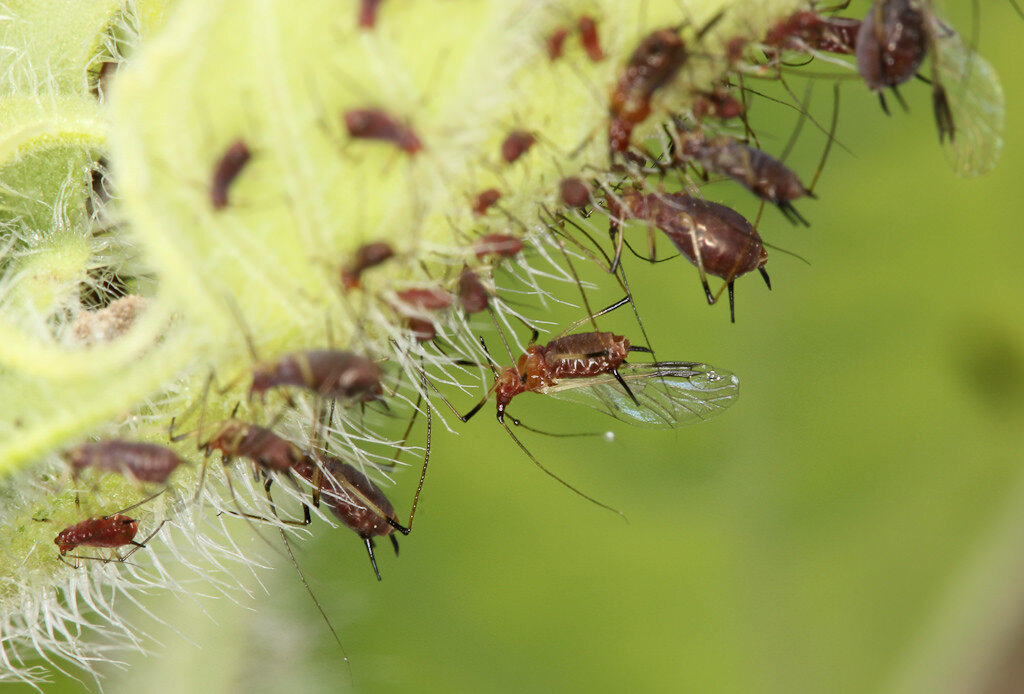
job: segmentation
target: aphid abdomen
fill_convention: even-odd
[[[283,473],[303,463],[305,456],[300,449],[291,442],[279,436],[271,430],[257,425],[240,422],[232,422],[228,426],[233,427],[234,441],[229,443],[222,441],[218,448],[228,456],[248,458],[266,470]],[[234,450],[224,450],[230,447]]]
[[[107,548],[117,548],[131,543],[138,532],[138,521],[118,513],[109,517],[91,518],[60,531],[53,542],[58,545],[60,554],[64,555],[68,551],[80,546]]]
[[[143,442],[127,441],[115,439],[79,445],[68,452],[67,459],[75,474],[87,467],[124,474],[128,473],[140,482],[166,483],[169,477],[182,461],[174,451],[163,446]]]
[[[615,371],[625,360],[629,351],[629,340],[623,337],[609,332],[591,332],[569,335],[552,341],[543,348],[544,357],[551,376],[555,380],[563,378],[581,378],[594,376]]]
[[[674,195],[659,217],[658,224],[681,253],[687,257],[694,265],[698,265],[698,257],[706,273],[729,280],[758,268],[767,262],[767,254],[758,233],[742,215],[723,205],[682,195]]]
[[[923,62],[927,51],[928,40],[924,13],[915,8],[910,0],[880,0],[874,4],[861,25],[856,42],[856,52],[858,71],[870,89],[877,92],[887,87],[894,87],[905,82],[915,75]]]
[[[323,462],[327,475],[323,482],[323,488],[320,497],[339,521],[365,539],[377,536],[386,536],[394,533],[394,528],[387,520],[396,521],[396,516],[393,506],[377,485],[364,474],[354,467],[334,458],[327,458]],[[355,495],[348,491],[339,479],[343,480],[365,497],[369,504],[377,508],[370,508]]]

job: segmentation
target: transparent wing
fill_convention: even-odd
[[[947,140],[946,155],[956,174],[965,177],[979,176],[992,169],[998,160],[1002,148],[1005,111],[1003,92],[997,75],[991,65],[966,45],[958,33],[932,17],[931,35],[934,54],[935,74],[933,78],[936,90],[944,90],[954,128],[953,138]]]
[[[734,374],[707,365],[689,362],[659,362],[647,364],[627,364],[620,367],[619,373],[637,399],[633,401],[613,375],[608,374],[587,378],[564,379],[542,391],[559,399],[589,406],[630,424],[655,428],[672,428],[712,418],[731,406],[738,396],[738,379]]]

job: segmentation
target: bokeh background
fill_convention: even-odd
[[[694,270],[681,259],[651,267],[632,258],[626,265],[639,308],[660,358],[705,361],[740,374],[742,397],[724,417],[675,431],[637,430],[584,408],[525,394],[512,412],[547,429],[569,432],[615,430],[615,439],[523,437],[538,457],[575,485],[628,515],[628,523],[574,496],[535,469],[494,422],[489,407],[456,436],[438,433],[415,531],[396,560],[385,545],[377,554],[385,581],[376,583],[358,540],[346,531],[317,526],[312,540],[297,544],[299,562],[348,649],[357,692],[423,692],[1024,692],[1024,128],[1023,21],[1001,0],[981,3],[980,50],[1001,74],[1008,112],[1003,157],[994,172],[975,180],[956,178],[938,147],[927,85],[912,82],[902,90],[912,110],[886,117],[856,78],[843,80],[838,140],[817,188],[818,200],[799,203],[812,228],[792,227],[773,209],[765,209],[760,228],[767,241],[810,262],[770,249],[771,293],[755,275],[737,282],[737,324],[729,324],[727,306],[707,307]],[[289,565],[272,570],[236,577],[256,595],[229,600],[151,594],[145,605],[173,628],[142,619],[152,654],[128,657],[128,669],[105,668],[105,691],[332,692],[354,688],[333,641]],[[755,99],[751,117],[766,150],[781,151],[797,116],[792,111]],[[789,162],[807,180],[817,166],[825,138],[807,125]],[[705,192],[754,218],[758,208],[744,192],[720,183]],[[812,111],[825,124],[831,112],[831,81],[815,86]],[[636,335],[634,318],[624,311],[601,320],[602,327]],[[389,496],[406,509],[417,480],[409,470]],[[969,34],[972,8],[966,1],[948,14],[955,26]],[[46,692],[81,691],[76,680],[60,677]],[[566,308],[550,315],[564,325],[580,313]],[[605,282],[593,305],[618,298]],[[452,395],[464,409],[474,398]]]

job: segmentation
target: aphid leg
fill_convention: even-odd
[[[410,513],[408,524],[408,533],[412,530],[415,513],[418,505],[422,489],[424,485],[427,472],[431,446],[432,410],[429,398],[426,403],[426,444],[423,464],[419,481],[414,497]],[[390,534],[395,551],[397,557],[398,554],[398,544],[394,534]],[[421,370],[421,376],[425,389],[427,380],[425,375]],[[403,446],[408,437],[408,429],[405,436],[407,437],[403,441]],[[421,400],[418,396],[417,406]]]
[[[160,530],[168,521],[168,519],[164,519],[160,523],[149,535],[140,542],[133,540],[130,543],[134,546],[123,555],[123,556],[115,561],[124,562],[141,548],[145,548],[148,542],[153,539]]]

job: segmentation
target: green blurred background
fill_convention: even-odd
[[[438,434],[415,531],[396,560],[385,545],[377,554],[385,581],[376,583],[358,540],[347,531],[315,526],[313,541],[298,544],[299,561],[348,649],[358,692],[680,691],[697,692],[1024,692],[1024,517],[1024,132],[1024,72],[1020,64],[1024,25],[1006,1],[982,2],[981,50],[1002,76],[1008,115],[1003,156],[995,171],[979,179],[961,180],[948,167],[936,140],[927,85],[912,82],[903,89],[912,111],[886,118],[859,81],[844,80],[838,138],[853,154],[834,148],[813,201],[799,201],[812,228],[791,227],[774,209],[766,209],[760,227],[767,241],[808,258],[810,265],[771,249],[772,293],[754,276],[737,282],[737,324],[729,325],[727,306],[707,307],[694,270],[682,260],[649,266],[633,259],[626,266],[648,329],[661,358],[705,361],[740,374],[742,395],[731,411],[716,420],[670,432],[634,429],[586,409],[525,394],[511,409],[526,420],[559,431],[615,430],[615,441],[523,436],[536,455],[578,487],[627,513],[628,523],[572,495],[533,467],[492,420],[490,406],[458,436]],[[226,601],[151,594],[145,605],[182,634],[143,620],[143,629],[157,639],[149,656],[131,656],[128,670],[105,669],[105,691],[326,692],[352,688],[338,651],[290,566],[258,574],[268,590],[239,606]],[[796,116],[758,100],[751,115],[766,150],[781,151]],[[807,126],[789,163],[807,179],[815,169],[825,138]],[[758,208],[745,193],[720,183],[705,193],[754,217]],[[815,86],[813,113],[827,123],[832,102],[829,81]],[[390,494],[400,512],[410,501],[416,478],[410,470]],[[635,336],[633,317],[622,310],[601,325]],[[962,3],[949,17],[965,34],[970,26],[970,3]],[[82,684],[67,678],[44,688],[48,692],[80,691]],[[593,295],[594,305],[617,298],[609,288]],[[579,314],[566,309],[552,319],[566,324]]]

